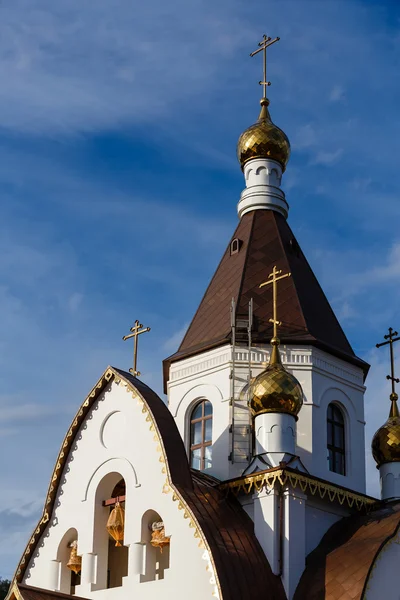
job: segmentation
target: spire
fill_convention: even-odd
[[[237,147],[237,156],[245,176],[246,188],[242,193],[238,208],[240,218],[247,212],[258,209],[270,209],[278,211],[286,217],[288,213],[288,206],[284,193],[280,188],[282,174],[285,169],[290,156],[290,143],[285,133],[272,122],[268,108],[269,101],[266,95],[266,91],[271,82],[267,80],[266,71],[266,49],[279,40],[279,37],[272,39],[264,34],[262,41],[258,43],[259,48],[250,54],[251,57],[263,51],[263,78],[259,83],[263,88],[263,95],[260,102],[261,110],[257,121],[243,132],[239,139]]]

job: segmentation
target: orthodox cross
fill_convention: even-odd
[[[123,342],[131,338],[134,338],[133,364],[133,369],[130,367],[129,372],[135,376],[140,376],[140,372],[137,369],[138,340],[138,336],[143,333],[151,331],[149,327],[143,328],[143,325],[139,323],[139,320],[136,320],[134,325],[130,329],[131,333],[123,337]]]
[[[394,337],[398,336],[398,332],[389,327],[389,333],[383,337],[386,341],[375,345],[378,348],[389,344],[390,348],[391,373],[391,374],[386,377],[389,380],[391,380],[392,386],[392,390],[391,399],[397,400],[397,395],[395,389],[395,383],[399,383],[400,379],[395,377],[394,356],[393,344],[400,339],[400,337]]]
[[[277,339],[277,327],[283,324],[277,319],[277,287],[278,281],[291,276],[291,273],[282,274],[282,270],[278,270],[275,265],[272,272],[269,276],[268,280],[258,286],[261,288],[270,284],[272,284],[273,294],[273,318],[269,320],[273,325],[273,337]]]
[[[271,85],[271,82],[267,81],[266,70],[267,60],[266,62],[267,56],[267,48],[281,39],[277,37],[273,39],[270,37],[264,34],[262,41],[258,43],[259,48],[250,54],[250,58],[254,56],[263,50],[263,81],[259,81],[259,84],[263,86],[263,98],[267,98],[266,93],[267,87]]]

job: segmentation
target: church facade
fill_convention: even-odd
[[[400,557],[400,420],[393,380],[389,419],[375,434],[372,450],[381,478],[381,499],[366,495],[364,435],[364,391],[369,366],[355,354],[288,224],[289,205],[281,185],[290,154],[289,138],[271,120],[264,73],[264,93],[258,120],[239,137],[238,156],[246,184],[238,203],[239,222],[177,352],[163,362],[166,403],[133,373],[108,366],[83,402],[64,439],[49,486],[42,516],[18,564],[8,600],[52,600],[71,597],[98,600],[176,598],[235,600],[264,597],[279,600],[400,600],[397,567]],[[265,37],[259,48],[264,51],[273,40]]]

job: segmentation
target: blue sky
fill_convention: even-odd
[[[136,317],[153,330],[141,339],[140,369],[144,380],[161,393],[161,360],[176,348],[237,222],[236,207],[244,181],[234,153],[237,137],[258,115],[260,60],[248,58],[264,32],[282,39],[269,53],[271,116],[290,138],[293,153],[282,183],[290,205],[289,221],[358,355],[371,362],[366,405],[368,445],[374,431],[386,419],[389,408],[386,351],[373,349],[389,325],[400,328],[399,135],[400,4],[394,1],[222,0],[218,1],[102,0],[86,4],[75,0],[3,0],[0,6],[0,310],[2,316],[0,342],[0,429],[2,490],[0,502],[0,575],[10,577],[38,516],[60,443],[75,411],[108,364],[129,368],[132,348],[120,340]],[[377,473],[370,459],[368,464],[369,492],[378,494]]]

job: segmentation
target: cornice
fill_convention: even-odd
[[[299,472],[286,467],[278,467],[255,473],[224,482],[220,485],[220,489],[230,491],[236,496],[241,493],[247,494],[259,492],[263,489],[271,490],[275,488],[290,485],[293,489],[300,488],[302,492],[310,494],[332,502],[338,502],[341,506],[346,502],[349,508],[354,508],[359,511],[370,510],[379,504],[378,500],[369,496],[357,493],[350,490],[304,473]]]

